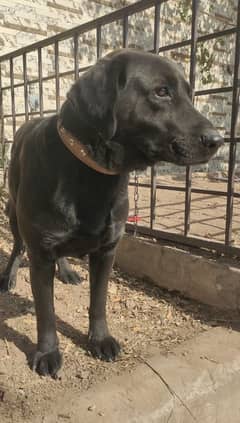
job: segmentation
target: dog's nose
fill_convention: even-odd
[[[201,136],[201,141],[205,147],[212,148],[219,148],[222,144],[223,146],[224,141],[223,137],[222,137],[217,133],[216,132],[207,134]]]

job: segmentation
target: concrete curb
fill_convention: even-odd
[[[124,271],[129,274],[139,277],[145,277],[161,287],[171,290],[177,290],[186,296],[197,300],[206,304],[212,305],[222,309],[240,309],[240,269],[231,266],[225,263],[214,261],[173,247],[163,246],[157,243],[151,243],[137,238],[125,236],[119,245],[116,258],[117,265]]]
[[[240,419],[240,356],[239,351],[240,333],[220,328],[215,328],[177,347],[174,352],[166,356],[158,354],[140,364],[132,374],[126,373],[95,387],[79,396],[66,393],[54,406],[52,415],[49,409],[49,414],[44,419],[44,423],[55,423],[60,409],[62,415],[68,414],[70,423],[123,423],[196,423],[239,423]]]

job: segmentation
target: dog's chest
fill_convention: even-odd
[[[106,223],[101,220],[93,222],[85,222],[83,221],[70,230],[63,233],[54,246],[53,251],[57,257],[64,256],[80,257],[92,252],[96,251],[101,248],[110,248],[115,245],[123,233],[124,229],[124,221],[116,221],[114,218],[114,212],[112,209]]]
[[[79,257],[97,250],[103,247],[108,248],[117,243],[123,232],[128,210],[128,202],[127,193],[121,192],[121,195],[117,196],[113,202],[108,202],[103,197],[101,201],[95,201],[93,196],[91,202],[85,198],[85,203],[81,200],[77,202],[65,198],[58,202],[59,224],[57,230],[52,234],[54,238],[51,249],[55,256],[68,256]],[[59,231],[59,226],[62,229]]]

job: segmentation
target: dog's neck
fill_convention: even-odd
[[[57,122],[57,127],[58,133],[61,139],[64,144],[71,152],[76,158],[89,167],[97,172],[107,175],[115,175],[119,174],[119,170],[111,170],[106,168],[102,166],[94,160],[88,148],[82,143],[80,139],[75,136],[65,128],[61,123],[59,118]]]
[[[123,167],[123,158],[124,152],[122,147],[117,143],[103,139],[102,133],[99,133],[93,125],[89,124],[87,117],[84,114],[84,110],[79,116],[71,106],[68,99],[62,106],[58,120],[63,128],[72,136],[69,137],[80,141],[81,144],[88,153],[88,156],[99,166],[108,171],[102,173],[107,173],[115,175],[126,171]]]

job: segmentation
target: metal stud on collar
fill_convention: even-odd
[[[60,120],[58,120],[57,124],[57,128],[59,135],[66,147],[70,150],[73,155],[80,160],[86,165],[97,172],[107,175],[117,175],[120,173],[117,171],[110,170],[108,169],[103,167],[96,162],[91,156],[90,152],[82,145],[80,140],[76,138],[62,126]]]

